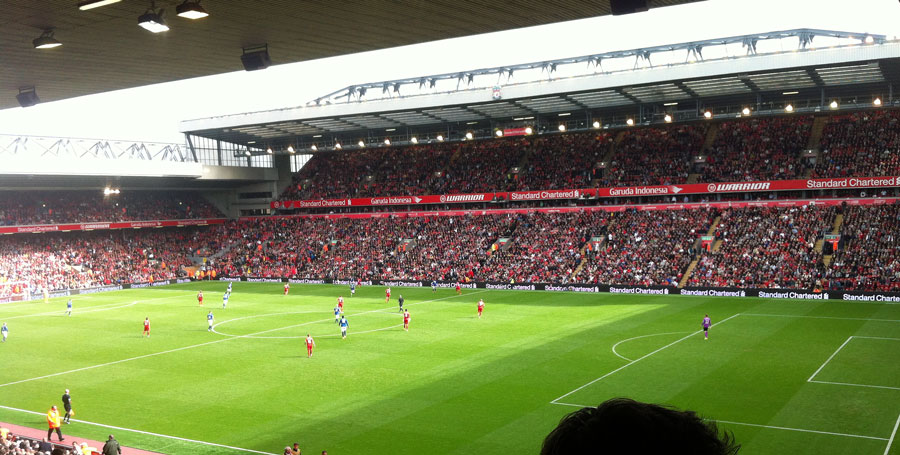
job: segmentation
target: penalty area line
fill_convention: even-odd
[[[209,442],[186,438],[127,428],[76,419],[71,419],[72,421],[98,427],[129,432],[169,439],[222,448],[238,451],[266,455],[276,455],[272,453]],[[16,408],[0,405],[0,408],[13,411],[36,415],[46,415],[46,413],[39,412]]]

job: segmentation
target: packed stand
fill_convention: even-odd
[[[833,227],[836,211],[834,207],[803,206],[799,208],[758,208],[730,209],[723,214],[714,237],[722,242],[718,250],[705,251],[688,282],[689,286],[779,288],[793,288],[812,289],[820,278],[821,254],[815,250],[816,240]]]
[[[624,133],[620,143],[616,144],[616,151],[606,170],[602,186],[668,185],[685,183],[690,173],[692,157],[702,150],[706,125],[678,125],[676,126],[652,127],[628,130]]]
[[[33,295],[43,290],[78,289],[125,283],[158,281],[187,275],[184,268],[191,265],[192,245],[199,245],[204,234],[204,228],[173,228],[148,231],[101,231],[70,233],[52,233],[25,236],[19,235],[0,237],[0,281],[25,281]]]
[[[827,289],[844,290],[883,291],[900,291],[900,223],[900,204],[876,206],[855,206],[845,208],[840,240],[838,249],[833,256],[832,261],[822,285]]]
[[[659,285],[676,286],[694,255],[694,245],[699,235],[707,233],[716,213],[706,210],[639,211],[631,210],[612,214],[604,234],[604,240],[597,249],[589,250],[583,267],[574,280],[585,283],[639,285]]]
[[[582,133],[554,135],[542,137],[536,140],[528,162],[520,172],[514,189],[524,191],[554,189],[577,189],[590,187],[594,179],[599,177],[596,165],[601,162],[608,151],[613,140],[610,132]]]
[[[838,115],[830,118],[823,131],[821,142],[821,158],[814,171],[814,177],[867,177],[900,175],[900,110],[880,110],[878,111],[867,111]]]
[[[807,147],[814,118],[810,116],[798,117],[788,116],[760,118],[722,122],[719,126],[714,143],[707,153],[706,161],[698,181],[705,182],[727,182],[792,179],[802,177],[805,168],[800,153]]]
[[[595,232],[601,229],[605,223],[606,213],[600,211],[562,214],[556,213],[536,213],[516,215],[516,226],[511,243],[507,246],[494,252],[483,267],[482,279],[489,281],[500,281],[565,283],[570,281],[575,270],[582,261],[582,250]]]
[[[208,218],[222,217],[222,213],[196,193],[148,192],[136,191],[115,195],[105,196],[98,191],[36,192],[0,192],[0,225],[14,226],[69,223],[165,220]]]

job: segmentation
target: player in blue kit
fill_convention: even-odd
[[[337,306],[335,306],[334,309],[335,323],[339,323],[340,321],[341,309]]]
[[[432,291],[436,293],[437,283],[434,279],[431,283]]]
[[[708,340],[708,330],[711,325],[711,320],[707,313],[702,322],[702,327],[704,332],[704,336],[705,336],[704,340]]]
[[[356,287],[355,283],[351,280],[349,287],[350,287],[350,293],[351,297],[355,295],[355,291]]]
[[[230,295],[229,291],[228,293],[227,291],[223,296],[223,309],[225,309],[227,305]]]
[[[340,320],[340,324],[341,330],[342,339],[345,339],[347,336],[347,330],[349,325],[346,317],[342,316]]]
[[[232,291],[232,287],[233,283],[231,282],[228,283],[227,291],[226,291],[229,295]]]
[[[210,311],[207,316],[208,324],[208,331],[212,331],[214,321],[214,317],[212,312]]]
[[[72,299],[68,299],[67,304],[66,316],[71,316],[73,307],[73,304]]]

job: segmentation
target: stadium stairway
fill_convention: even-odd
[[[824,128],[828,120],[828,116],[816,116],[814,120],[811,130],[807,146],[807,149],[819,150]]]
[[[713,145],[717,136],[719,129],[719,122],[714,122],[716,123],[711,123],[707,131],[702,150],[703,151],[709,150]]]
[[[699,261],[699,257],[695,256],[695,260],[694,258],[687,267],[682,276],[682,277],[677,286],[678,288],[682,288],[685,286],[697,265]]]
[[[700,175],[699,173],[691,173],[693,174],[689,174],[689,175],[686,182],[688,184],[692,184],[697,183],[698,180]]]
[[[833,227],[831,233],[836,235],[840,233],[844,218],[843,214],[837,214],[834,221]],[[823,255],[822,257],[823,263],[826,267],[830,267],[831,263],[833,259],[833,255]],[[824,242],[824,238],[816,241],[815,247],[815,251],[819,253],[823,251]]]

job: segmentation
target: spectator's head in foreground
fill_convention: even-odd
[[[730,455],[738,454],[740,447],[729,433],[720,434],[714,422],[705,421],[692,411],[682,411],[653,404],[642,403],[626,398],[613,398],[596,407],[587,407],[565,416],[558,425],[545,439],[540,454],[545,455],[615,454]]]

